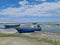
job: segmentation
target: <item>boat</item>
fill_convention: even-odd
[[[12,24],[8,25],[5,25],[5,28],[15,28],[20,26],[20,24]]]
[[[41,28],[16,28],[16,30],[20,33],[27,33],[37,31],[41,31]]]

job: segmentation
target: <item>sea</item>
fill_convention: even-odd
[[[41,26],[41,31],[50,32],[60,32],[60,28],[58,27],[47,27]],[[4,25],[0,25],[0,32],[12,33],[17,33],[17,30],[14,28],[5,29]]]

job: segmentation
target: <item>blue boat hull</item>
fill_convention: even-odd
[[[20,26],[20,24],[16,25],[5,25],[5,28],[15,28]]]
[[[24,29],[21,28],[19,29],[15,29],[20,33],[27,33],[37,31],[41,31],[41,28],[36,28],[26,29],[22,28]]]

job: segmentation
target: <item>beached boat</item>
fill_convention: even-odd
[[[41,31],[41,28],[16,28],[16,30],[20,33],[27,33],[37,31]]]

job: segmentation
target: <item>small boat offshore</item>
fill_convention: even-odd
[[[15,24],[11,25],[12,24],[8,25],[5,25],[6,30],[8,28],[15,28],[20,26],[20,24]]]

